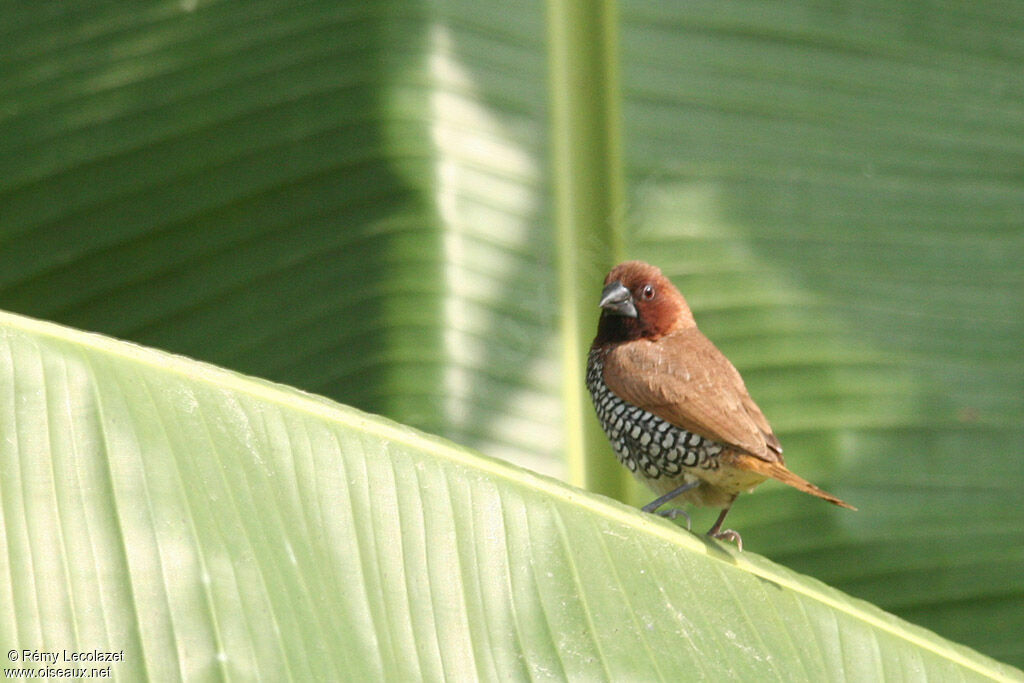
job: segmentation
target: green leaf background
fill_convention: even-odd
[[[0,375],[12,389],[0,396],[0,597],[4,670],[39,671],[31,651],[58,653],[57,670],[69,669],[67,652],[115,652],[118,660],[98,666],[120,680],[684,680],[698,676],[716,680],[1024,680],[1024,674],[748,552],[743,554],[673,527],[668,521],[394,423],[300,391],[104,337],[4,313],[0,315]]]
[[[596,296],[601,272],[613,258],[640,257],[659,263],[687,295],[704,330],[732,358],[781,437],[792,468],[859,506],[850,514],[770,483],[740,501],[730,518],[749,548],[1006,662],[1024,663],[1024,509],[1014,503],[1024,485],[1024,367],[1019,346],[1024,334],[1024,75],[1024,11],[1000,3],[882,2],[842,6],[812,2],[629,2],[604,6],[611,63],[591,77],[610,108],[609,129],[590,131],[587,110],[578,110],[580,131],[611,150],[595,162],[609,164],[611,214],[558,237],[559,189],[571,180],[553,155],[576,104],[573,93],[553,87],[552,9],[540,3],[178,2],[7,3],[0,8],[0,307],[152,345],[323,394],[540,471],[616,493],[622,486],[601,472],[611,453],[578,435],[593,428],[578,386],[587,331],[563,318],[565,300]]]

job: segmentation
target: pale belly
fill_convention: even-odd
[[[737,494],[748,492],[766,480],[765,476],[752,472],[736,469],[725,464],[715,469],[696,469],[683,472],[677,478],[662,477],[651,479],[634,472],[637,479],[646,485],[659,496],[666,494],[686,483],[696,480],[700,481],[702,485],[681,494],[671,502],[676,505],[687,503],[697,505],[723,508],[729,506]]]

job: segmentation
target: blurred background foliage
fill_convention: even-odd
[[[203,1],[76,2],[0,5],[0,304],[2,308],[163,348],[329,396],[556,476],[567,477],[557,249],[553,224],[552,109],[544,3]],[[666,2],[621,0],[615,28],[625,205],[621,209],[625,254],[660,264],[688,297],[704,330],[734,361],[781,437],[792,468],[859,506],[852,514],[769,483],[741,501],[730,518],[750,548],[1007,662],[1024,665],[1024,508],[1014,503],[1024,486],[1024,268],[1024,10],[996,2]],[[577,235],[582,261],[606,259],[596,232]],[[599,281],[577,283],[597,295]]]

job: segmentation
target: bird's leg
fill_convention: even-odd
[[[694,481],[687,482],[666,494],[643,506],[641,511],[652,513],[657,511],[661,506],[685,492],[697,487],[700,483],[699,479]]]
[[[656,514],[669,519],[674,519],[680,516],[685,517],[687,522],[687,528],[689,531],[691,524],[691,520],[688,514],[684,510],[677,508],[661,511],[657,511],[660,507],[685,492],[691,490],[700,484],[699,479],[682,485],[642,507],[642,511]]]
[[[722,524],[734,501],[736,496],[733,496],[728,505],[722,511],[713,526],[707,533],[709,537],[721,540],[729,540],[736,543],[738,550],[742,552],[742,540],[740,534],[734,530],[730,529],[721,530]]]

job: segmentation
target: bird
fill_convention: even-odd
[[[615,266],[605,278],[599,304],[601,310],[596,334],[587,357],[586,383],[600,423],[618,460],[659,496],[641,510],[669,517],[688,514],[678,509],[659,510],[666,504],[684,502],[722,509],[707,535],[712,538],[733,541],[742,552],[742,539],[737,531],[721,527],[737,496],[772,478],[841,507],[856,510],[853,506],[800,477],[785,466],[782,447],[764,414],[752,399],[737,369],[699,329],[685,298],[659,268],[641,261],[628,261]]]

